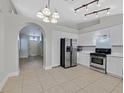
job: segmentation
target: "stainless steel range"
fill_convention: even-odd
[[[90,67],[95,70],[102,72],[106,74],[107,72],[106,68],[107,70],[107,59],[106,55],[109,54],[111,54],[111,49],[107,48],[109,49],[100,48],[96,48],[95,51],[95,53],[90,53]]]

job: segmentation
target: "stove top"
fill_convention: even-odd
[[[106,55],[111,54],[111,49],[105,49],[101,48],[103,49],[99,48],[96,48],[95,51],[95,53],[90,53],[91,56],[99,56],[106,57]]]
[[[106,54],[104,53],[90,53],[91,56],[99,56],[106,57]]]
[[[107,54],[111,54],[111,49],[107,48],[108,49],[100,48],[96,48],[95,51],[97,53],[102,53]]]

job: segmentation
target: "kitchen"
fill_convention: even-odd
[[[102,36],[106,35],[107,36],[111,39],[109,43],[111,43],[111,46],[106,46],[111,49],[111,53],[107,55],[107,73],[115,76],[120,77],[122,78],[123,76],[123,44],[122,35],[123,31],[123,27],[120,23],[120,25],[118,25],[111,27],[96,31],[87,33],[85,34],[80,35],[79,43],[82,47],[83,50],[79,52],[78,53],[78,60],[79,64],[81,64],[85,66],[90,67],[90,53],[91,53],[95,52],[96,44],[95,46],[94,38],[97,38],[99,35]],[[104,43],[105,42],[101,43],[103,48],[105,48],[106,47]],[[99,45],[98,47],[100,47]]]
[[[71,67],[75,67],[77,64],[80,65],[87,67],[100,72],[114,76],[114,77],[123,78],[123,43],[122,36],[123,32],[123,28],[122,24],[118,24],[120,25],[117,25],[109,27],[95,31],[93,31],[81,34],[78,39],[66,38],[61,39],[60,58],[61,58],[60,65],[65,68]],[[76,57],[76,53],[73,52],[76,52],[75,47],[76,44],[77,46],[77,55]],[[71,56],[71,51],[72,51],[72,55]],[[71,44],[72,45],[72,49],[71,46]],[[72,58],[69,57],[73,56],[72,57]],[[69,42],[72,42],[72,44],[71,43]],[[68,54],[69,52],[70,54]],[[116,37],[118,38],[115,38]],[[77,40],[79,41],[76,41]]]
[[[53,39],[52,44],[53,49],[52,47],[53,54],[52,64],[53,67],[56,67],[60,65],[60,50],[61,50],[60,46],[60,42],[61,38],[76,39],[77,41],[77,45],[80,50],[77,53],[77,64],[81,64],[82,65],[90,68],[90,53],[95,53],[95,49],[100,47],[104,49],[104,48],[107,49],[107,48],[111,49],[109,54],[108,54],[106,58],[107,60],[106,64],[106,68],[107,74],[109,74],[116,77],[122,78],[123,76],[123,30],[122,19],[122,15],[120,14],[118,15],[117,15],[101,18],[98,23],[93,21],[93,22],[97,24],[95,24],[80,30],[79,29],[79,34],[73,33],[67,32],[69,33],[63,32],[54,31],[52,35]],[[97,37],[104,37],[104,36],[110,39],[109,42],[99,42],[99,39],[101,39]],[[102,45],[97,44],[97,47],[96,45],[96,41]],[[91,21],[87,23],[88,24],[92,23],[91,22]]]
[[[0,86],[0,93],[63,93],[122,93],[123,91],[123,43],[123,6],[122,4],[123,0],[75,0],[12,0],[1,0],[0,3],[0,40],[1,44],[0,49]],[[44,46],[43,51],[43,55],[42,59],[30,60],[27,58],[20,63],[19,61],[18,40],[20,30],[30,25],[38,26],[38,28],[42,29],[43,37],[43,44]]]

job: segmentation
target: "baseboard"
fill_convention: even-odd
[[[59,64],[55,65],[52,65],[53,68],[58,67],[61,65]]]
[[[45,66],[45,70],[48,70],[53,68],[50,66],[46,67]]]
[[[2,90],[5,84],[9,77],[18,76],[20,72],[21,71],[17,71],[17,72],[8,73],[0,84],[0,92],[2,92]]]
[[[107,74],[116,78],[123,79],[123,76],[119,76],[112,73],[110,73],[108,72]]]
[[[17,71],[15,72],[10,73],[9,72],[8,77],[18,76],[20,72],[21,71]]]
[[[2,90],[5,84],[8,79],[8,76],[6,76],[0,84],[0,92],[2,92]]]

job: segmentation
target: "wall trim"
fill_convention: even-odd
[[[45,71],[46,70],[52,69],[52,66],[49,66],[45,67]]]
[[[2,92],[2,90],[7,81],[9,77],[18,76],[20,72],[21,71],[17,71],[15,72],[9,73],[5,76],[3,80],[0,84],[0,92]]]
[[[2,92],[2,90],[5,84],[8,79],[8,76],[6,76],[0,84],[0,92]]]

